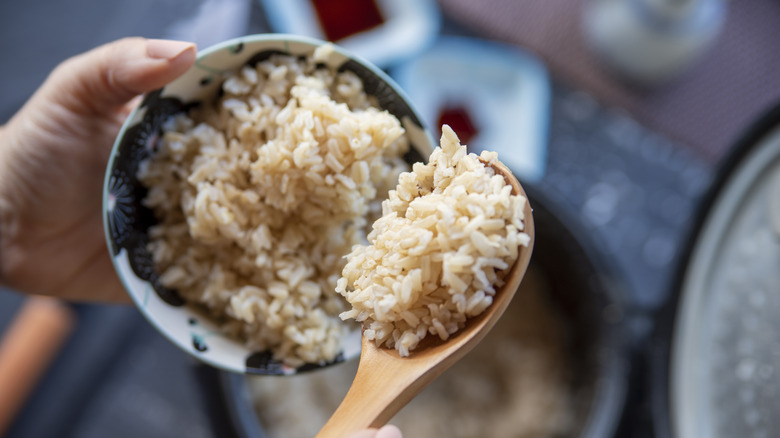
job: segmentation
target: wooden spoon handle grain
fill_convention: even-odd
[[[401,359],[395,351],[377,347],[374,343],[363,338],[361,356],[358,370],[349,391],[338,408],[318,434],[316,438],[347,438],[355,432],[369,428],[378,428],[384,425],[430,382],[448,367],[450,363],[441,363],[439,357],[422,354]]]

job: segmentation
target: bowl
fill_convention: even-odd
[[[495,327],[478,346],[436,380],[390,421],[408,433],[419,436],[561,436],[585,438],[615,437],[623,415],[628,386],[630,350],[626,336],[623,302],[625,291],[619,276],[595,251],[591,236],[570,217],[554,207],[558,202],[526,184],[525,189],[534,208],[536,243],[528,274],[509,307]],[[356,371],[356,360],[335,366],[320,373],[293,376],[287,380],[222,373],[220,378],[226,406],[238,435],[244,437],[313,436],[344,396]],[[507,373],[522,375],[516,380],[506,379]],[[495,364],[503,359],[510,363]]]
[[[164,123],[172,116],[189,110],[216,97],[226,74],[265,59],[276,53],[303,56],[312,54],[315,49],[327,43],[316,39],[284,34],[262,34],[247,36],[223,42],[200,52],[194,66],[177,79],[161,89],[148,93],[137,108],[128,116],[114,144],[106,172],[103,197],[104,228],[108,247],[117,274],[140,311],[152,325],[178,347],[207,364],[235,373],[266,374],[292,374],[319,368],[357,356],[360,350],[360,333],[355,329],[348,337],[344,349],[332,363],[312,363],[293,368],[274,360],[270,352],[249,350],[242,342],[225,332],[200,309],[183,299],[178,292],[162,286],[147,245],[149,228],[157,223],[153,213],[141,203],[148,192],[137,178],[139,164],[153,154]],[[376,97],[379,107],[396,116],[405,128],[411,144],[411,150],[405,158],[410,164],[428,156],[433,144],[430,134],[423,127],[419,117],[402,90],[377,67],[339,47],[335,48],[324,63],[338,71],[349,70],[363,81],[365,93]]]

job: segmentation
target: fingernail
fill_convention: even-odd
[[[188,50],[196,48],[193,43],[180,41],[155,39],[148,39],[146,45],[147,57],[154,59],[162,59],[171,60]]]

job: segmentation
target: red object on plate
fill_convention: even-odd
[[[319,21],[328,40],[337,41],[349,36],[381,25],[384,21],[375,0],[311,0],[316,11]]]
[[[471,117],[467,109],[460,105],[449,105],[441,109],[437,122],[437,126],[440,127],[444,124],[449,125],[457,135],[462,144],[467,144],[480,132],[473,122]]]

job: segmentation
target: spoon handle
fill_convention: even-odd
[[[376,347],[375,343],[363,338],[360,362],[357,372],[349,391],[340,405],[316,437],[321,438],[348,438],[351,434],[364,429],[382,427],[434,378],[456,361],[458,357],[449,357],[443,361],[435,356],[423,354],[400,359],[394,351]]]

